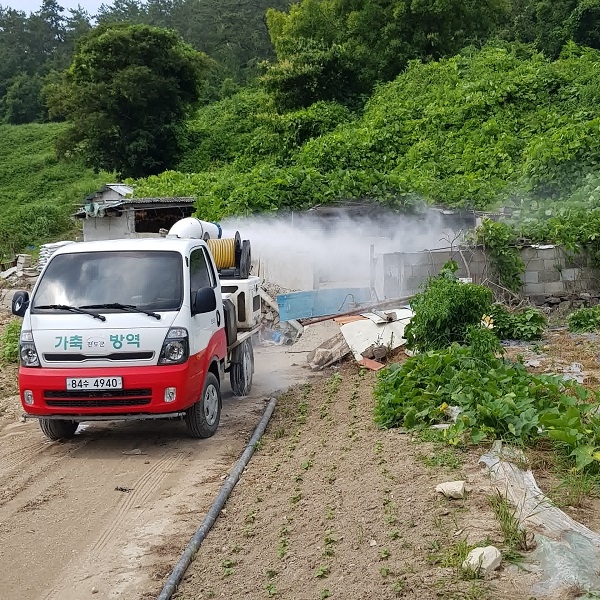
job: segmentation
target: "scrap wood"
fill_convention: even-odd
[[[368,311],[378,309],[382,310],[388,307],[388,311],[393,310],[397,312],[399,304],[407,302],[412,299],[414,295],[381,301],[360,307],[349,311],[337,313],[322,317],[314,318],[301,319],[303,325],[305,326],[315,324],[320,322],[332,320],[341,317],[355,315],[360,315]]]
[[[384,368],[385,365],[374,360],[367,358],[363,358],[356,363],[373,371],[378,371]]]
[[[340,325],[341,325],[352,322],[362,320],[364,320],[366,317],[362,315],[348,315],[346,316],[334,317],[333,320]]]

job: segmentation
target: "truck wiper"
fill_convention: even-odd
[[[117,303],[107,303],[103,304],[91,305],[86,305],[79,308],[86,309],[113,309],[134,312],[142,313],[155,318],[160,321],[161,315],[157,313],[139,308],[137,306],[133,305]]]
[[[84,307],[79,307],[67,305],[59,304],[54,304],[50,305],[33,306],[34,309],[39,309],[46,310],[44,309],[52,310],[52,309],[69,311],[71,312],[89,315],[102,321],[106,321],[106,317],[85,309]]]

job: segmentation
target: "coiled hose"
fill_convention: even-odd
[[[236,266],[235,253],[236,240],[232,238],[226,239],[209,239],[206,241],[218,269],[224,269],[233,268]]]

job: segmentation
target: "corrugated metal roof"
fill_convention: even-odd
[[[186,204],[195,202],[195,197],[158,197],[156,198],[128,198],[121,201],[121,205],[128,205],[151,204],[161,204],[184,203]]]
[[[106,184],[105,187],[110,189],[114,191],[120,195],[124,197],[131,195],[134,191],[134,188],[125,184],[115,183],[117,184]]]

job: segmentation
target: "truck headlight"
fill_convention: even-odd
[[[188,333],[185,328],[176,327],[170,329],[166,337],[162,347],[158,363],[160,365],[167,365],[180,364],[186,362],[189,356],[189,344]]]
[[[19,348],[20,364],[24,367],[39,367],[40,365],[39,357],[34,343],[33,336],[31,331],[25,331],[21,332]]]

